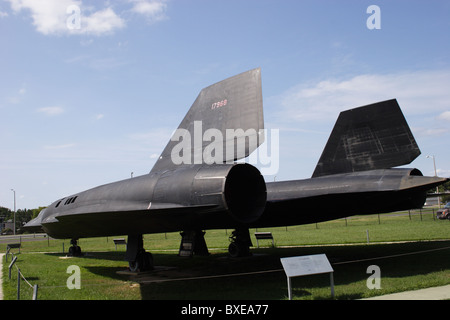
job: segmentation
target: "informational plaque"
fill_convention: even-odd
[[[334,271],[325,254],[318,254],[316,255],[300,256],[294,257],[282,258],[280,259],[285,272],[288,279],[288,288],[289,298],[291,301],[292,297],[291,278],[294,277],[309,275],[326,273],[330,273],[331,291],[333,298],[334,296],[334,284],[333,273]]]

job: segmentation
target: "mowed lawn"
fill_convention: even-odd
[[[211,255],[204,257],[183,258],[177,256],[181,236],[177,233],[145,235],[144,242],[147,251],[152,252],[157,269],[153,272],[137,275],[124,273],[128,265],[124,259],[125,245],[115,248],[113,239],[119,237],[81,239],[79,243],[85,255],[79,258],[66,258],[70,240],[43,239],[32,241],[22,241],[21,251],[9,277],[10,256],[7,263],[3,260],[3,287],[4,299],[17,300],[17,268],[29,282],[21,281],[20,299],[30,300],[34,291],[30,286],[38,285],[38,300],[126,300],[165,299],[255,299],[281,300],[287,299],[287,282],[279,258],[286,257],[325,253],[334,268],[335,300],[355,299],[408,290],[450,284],[450,220],[437,220],[432,213],[405,212],[399,213],[356,217],[309,225],[250,230],[254,247],[252,257],[237,259],[228,258],[227,251],[231,230],[208,230],[205,236]],[[331,299],[329,275],[316,275],[296,278],[292,282],[294,299]],[[372,265],[378,266],[381,273],[381,289],[369,289],[366,282],[371,275],[367,268]],[[253,234],[257,231],[272,232],[275,242],[275,248],[270,240],[260,241],[260,249],[256,248],[256,241]],[[71,266],[79,267],[80,289],[68,289],[73,283],[73,273],[69,271]],[[6,244],[1,243],[0,252],[6,252]]]

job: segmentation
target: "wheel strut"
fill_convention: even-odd
[[[145,251],[143,244],[143,235],[129,235],[127,243],[127,249],[125,257],[125,260],[129,262],[129,267],[130,271],[135,272],[139,272],[148,271],[153,269],[153,258],[151,253]]]
[[[248,228],[238,228],[233,231],[230,237],[231,242],[228,249],[229,253],[231,257],[240,257],[251,256],[250,249],[249,249],[252,244]]]
[[[77,243],[78,239],[71,239],[71,245],[72,245],[69,249],[69,251],[68,256],[77,257],[82,256],[81,248],[77,245]]]

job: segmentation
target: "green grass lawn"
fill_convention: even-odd
[[[322,253],[326,254],[334,269],[335,300],[355,299],[421,288],[450,284],[450,221],[435,220],[431,214],[409,216],[407,211],[405,215],[377,215],[356,217],[309,225],[263,229],[257,231],[271,231],[275,240],[275,248],[271,248],[271,240],[259,241],[262,248],[256,249],[256,242],[253,237],[254,229],[250,230],[254,246],[252,258],[230,259],[227,254],[228,238],[232,230],[208,230],[205,236],[211,255],[207,257],[182,258],[177,256],[181,236],[177,233],[145,235],[144,240],[146,250],[153,253],[155,265],[169,267],[165,270],[135,276],[116,273],[127,269],[127,262],[123,260],[125,247],[120,245],[116,252],[112,238],[98,238],[82,239],[78,242],[86,256],[79,258],[66,258],[62,247],[67,253],[69,241],[50,239],[23,242],[16,264],[30,283],[38,285],[38,300],[89,300],[200,299],[260,299],[281,300],[287,298],[287,281],[280,262],[281,257],[297,256]],[[329,275],[315,275],[304,277],[294,278],[292,283],[294,299],[330,299]],[[8,263],[3,262],[3,285],[4,299],[17,299],[17,269],[13,266],[12,279],[8,278]],[[381,290],[369,290],[365,284],[369,275],[366,268],[371,265],[378,265],[381,271]],[[80,267],[81,289],[68,289],[66,283],[71,274],[67,273],[67,268],[72,265]],[[21,299],[27,300],[32,298],[32,289],[21,281]],[[226,277],[205,278],[206,276],[250,273]],[[0,252],[6,252],[6,244],[0,244]],[[370,245],[367,244],[367,229],[369,233]],[[266,273],[254,273],[260,271],[270,271]]]

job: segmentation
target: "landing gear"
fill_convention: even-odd
[[[138,253],[138,255],[134,261],[129,261],[129,267],[130,271],[135,272],[139,272],[148,271],[153,269],[153,258],[151,253],[145,251]]]
[[[129,235],[128,238],[126,255],[125,256],[125,260],[129,262],[129,267],[130,271],[135,272],[139,272],[148,271],[153,269],[153,258],[151,253],[145,251],[143,244],[143,235]]]
[[[71,245],[72,245],[69,249],[68,256],[77,257],[82,256],[81,248],[77,245],[77,243],[78,239],[72,239],[71,241]]]
[[[238,228],[233,231],[230,237],[231,242],[228,248],[229,253],[231,257],[235,258],[236,257],[242,257],[251,256],[250,249],[249,249],[252,244],[248,228]]]

